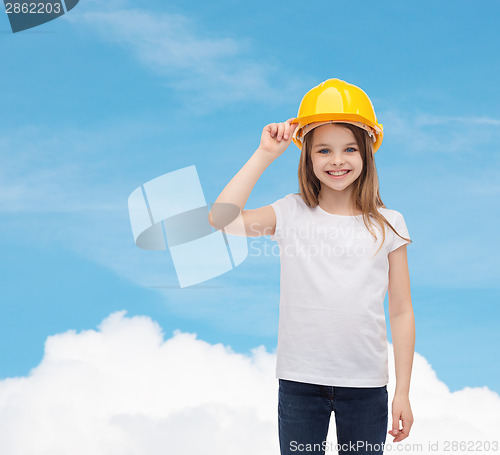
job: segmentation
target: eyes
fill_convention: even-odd
[[[326,148],[322,149],[321,149],[317,152],[320,154],[327,154],[322,152],[329,152],[330,150]],[[357,149],[353,147],[349,147],[346,150],[346,151],[353,150],[350,152],[347,153],[355,153],[353,152],[358,150]]]

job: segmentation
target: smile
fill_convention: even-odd
[[[331,171],[325,171],[329,176],[333,178],[338,179],[342,178],[350,172],[350,170],[346,171],[337,172]],[[331,172],[333,173],[330,173]]]

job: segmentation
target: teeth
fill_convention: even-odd
[[[326,171],[331,175],[338,176],[346,174],[346,173],[350,171],[342,171],[338,172]]]

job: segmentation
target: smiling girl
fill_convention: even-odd
[[[209,215],[210,224],[231,234],[231,224],[217,216],[217,204],[238,206],[246,237],[267,235],[279,244],[281,261],[279,322],[276,373],[279,382],[278,425],[281,454],[302,453],[324,453],[332,410],[334,412],[339,453],[382,454],[388,425],[388,361],[386,324],[383,302],[388,291],[390,320],[395,360],[396,386],[392,406],[392,428],[389,432],[397,443],[407,437],[414,421],[408,396],[415,341],[415,326],[411,298],[406,245],[411,242],[403,215],[398,211],[386,208],[380,197],[374,155],[383,140],[383,126],[378,123],[370,99],[360,88],[339,79],[329,79],[310,90],[302,99],[297,118],[264,126],[258,149],[219,195]],[[251,191],[265,169],[287,149],[292,139],[301,151],[298,171],[299,193],[291,193],[269,205],[251,210],[244,209]]]

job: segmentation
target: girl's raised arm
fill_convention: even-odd
[[[273,208],[269,205],[257,209],[243,210],[254,186],[266,168],[287,149],[290,144],[293,133],[298,124],[292,124],[293,117],[284,122],[267,124],[263,129],[260,144],[257,149],[246,163],[225,187],[216,200],[209,213],[208,219],[210,224],[217,229],[223,229],[228,234],[252,237],[274,234],[276,219]]]

